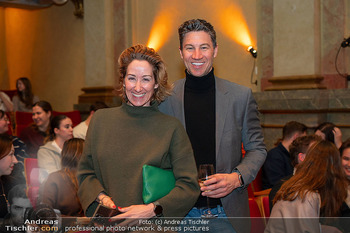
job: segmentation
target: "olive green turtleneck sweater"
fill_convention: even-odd
[[[197,182],[197,171],[190,142],[186,133],[180,122],[174,118],[159,112],[157,104],[153,104],[149,107],[135,107],[124,104],[120,107],[116,108],[102,109],[96,112],[89,126],[83,156],[79,164],[78,179],[80,183],[79,195],[84,211],[93,204],[98,194],[103,191],[110,195],[117,206],[124,207],[137,204],[142,204],[142,166],[146,164],[164,168],[172,168],[176,179],[175,188],[167,195],[158,201],[162,205],[164,216],[169,217],[178,217],[185,216],[197,199],[199,194],[199,188]],[[94,211],[89,208],[88,214]]]

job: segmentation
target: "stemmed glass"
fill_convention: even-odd
[[[203,182],[208,179],[208,177],[214,174],[214,168],[213,164],[202,164],[199,166],[198,173],[198,180],[200,187],[204,186]],[[203,213],[202,217],[206,218],[210,218],[217,217],[211,213],[210,206],[210,201],[208,195],[207,198],[207,206],[208,210],[207,213]],[[206,192],[208,192],[207,190]]]

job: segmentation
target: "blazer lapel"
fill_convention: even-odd
[[[184,110],[184,91],[185,79],[182,79],[178,81],[180,83],[174,88],[173,93],[173,98],[175,98],[175,101],[172,101],[172,107],[174,110],[174,116],[179,119],[182,124],[183,124],[184,128],[186,128]]]
[[[221,139],[223,134],[226,116],[227,115],[229,99],[224,95],[226,95],[228,91],[221,79],[220,79],[215,76],[216,86],[216,155],[217,157],[219,151]]]

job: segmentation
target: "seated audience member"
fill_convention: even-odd
[[[268,151],[266,159],[262,168],[262,177],[263,189],[267,189],[271,188],[281,179],[288,176],[292,175],[293,171],[293,167],[291,163],[289,151],[289,147],[292,142],[298,137],[306,135],[307,127],[303,124],[295,121],[287,122],[283,128],[282,137],[282,141],[274,148]]]
[[[26,77],[22,77],[18,79],[17,78],[16,87],[17,91],[17,95],[13,96],[12,100],[13,106],[13,111],[31,112],[33,104],[39,101],[39,98],[32,93],[32,88],[30,80]]]
[[[306,154],[307,150],[315,143],[320,141],[323,139],[319,136],[315,135],[309,135],[305,136],[302,136],[295,139],[289,147],[290,156],[292,165],[294,168],[293,174],[291,175],[283,178],[274,185],[271,190],[269,194],[270,210],[271,210],[273,206],[273,202],[272,202],[277,192],[285,181],[291,178],[292,176],[294,174],[298,164],[304,161]]]
[[[78,182],[76,176],[77,167],[83,151],[84,144],[84,140],[79,138],[72,138],[65,142],[62,151],[62,158],[61,163],[62,169],[58,171],[54,172],[49,175],[47,180],[43,186],[41,198],[41,202],[49,205],[54,209],[58,209],[62,215],[71,216],[83,216],[83,211],[79,199],[77,195],[78,187]]]
[[[334,144],[328,141],[320,141],[311,146],[307,151],[306,156],[304,161],[298,165],[294,176],[285,182],[277,193],[274,201],[274,205],[265,232],[318,232],[322,232],[320,228],[319,217],[335,217],[340,215],[340,208],[347,195],[347,182],[342,167],[339,151]]]
[[[44,140],[48,134],[47,132],[49,127],[50,121],[52,118],[52,108],[50,104],[46,101],[39,101],[34,104],[32,108],[33,118],[34,123],[27,127],[22,130],[19,137],[23,140],[27,147],[27,154],[33,158],[37,158],[37,154],[39,147],[44,144]]]
[[[23,163],[24,159],[28,157],[27,153],[26,152],[26,146],[24,142],[19,138],[11,135],[12,140],[15,151],[15,155],[17,159],[20,163]],[[6,134],[8,131],[10,122],[8,117],[4,111],[0,110],[0,134]]]
[[[348,186],[347,193],[348,191],[347,197],[344,204],[342,208],[342,216],[346,217],[350,217],[350,139],[347,139],[342,145],[340,149],[341,159],[342,157],[342,163],[343,169],[347,178],[348,182]]]
[[[32,207],[31,203],[26,194],[26,185],[22,184],[14,186],[11,190],[10,190],[8,195],[9,207],[9,212],[6,216],[0,228],[0,232],[26,232],[21,230],[16,230],[13,228],[9,228],[9,226],[12,226],[21,227],[25,226],[25,214],[28,209],[32,208]]]
[[[12,143],[14,147],[15,152],[14,153],[18,162],[14,168],[14,169],[11,175],[15,177],[17,179],[21,180],[20,183],[25,183],[24,168],[24,159],[28,157],[26,153],[26,146],[22,140],[15,136],[10,136],[11,140],[12,138]],[[9,123],[10,123],[7,115],[1,109],[0,111],[0,134],[7,134],[9,127]]]
[[[12,144],[12,140],[10,136],[5,134],[1,134],[0,137],[0,219],[4,218],[5,216],[8,212],[8,192],[12,187],[16,185],[16,180],[13,179],[13,177],[9,176],[13,170],[14,166],[18,162],[15,156],[14,155],[14,148]]]
[[[323,140],[327,140],[335,144],[338,149],[341,147],[342,143],[342,134],[340,129],[334,124],[330,122],[325,122],[321,124],[315,129],[315,134],[321,136]]]
[[[61,169],[61,154],[63,146],[65,142],[73,137],[72,122],[70,118],[64,115],[56,115],[51,121],[49,133],[48,137],[45,140],[45,145],[41,146],[38,152],[38,165],[40,169],[39,174],[39,179],[41,183],[45,180],[50,173],[57,171]]]
[[[9,96],[4,92],[0,91],[0,110],[3,110],[5,112],[12,112],[13,110],[13,105]]]
[[[105,108],[108,108],[108,104],[107,106],[104,102],[98,101],[96,102],[90,106],[90,113],[87,119],[79,124],[75,127],[73,129],[73,136],[76,138],[80,138],[85,139],[89,124],[93,115],[97,110]]]

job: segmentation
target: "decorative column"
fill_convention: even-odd
[[[79,96],[79,104],[89,104],[98,100],[103,101],[111,105],[120,105],[120,98],[117,98],[113,93],[116,83],[116,78],[117,60],[120,53],[126,46],[125,13],[127,9],[125,0],[106,0],[102,1],[90,0],[84,0],[84,7],[85,43],[85,57],[86,61],[85,76],[85,87],[81,89],[85,93]]]

